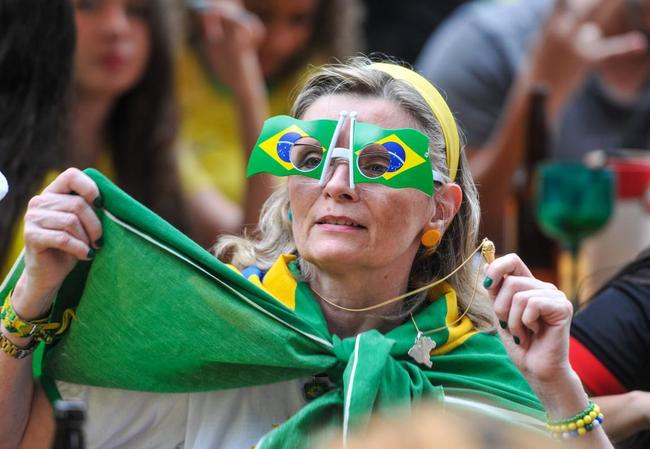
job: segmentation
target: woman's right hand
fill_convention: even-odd
[[[58,288],[79,260],[90,260],[102,243],[102,228],[93,206],[101,208],[102,202],[100,193],[95,183],[79,169],[71,168],[63,172],[40,194],[30,200],[25,217],[25,268],[12,296],[12,304],[17,313],[25,319],[34,319],[40,317],[46,313]]]

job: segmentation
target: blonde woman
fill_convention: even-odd
[[[164,370],[192,351],[190,365],[152,379],[142,379],[141,370],[116,384],[114,373],[93,386],[56,382],[63,398],[84,398],[89,404],[88,437],[92,447],[135,447],[143,438],[166,447],[308,447],[317,429],[339,424],[344,432],[363,425],[372,409],[386,413],[422,398],[467,406],[528,426],[542,426],[545,409],[554,433],[578,437],[591,447],[611,447],[599,425],[603,418],[589,401],[568,361],[567,348],[572,309],[565,296],[552,285],[536,280],[516,254],[493,260],[481,277],[492,304],[477,284],[477,268],[470,263],[477,246],[478,202],[454,121],[440,94],[418,74],[397,65],[358,60],[349,64],[323,67],[308,81],[297,98],[291,115],[267,119],[249,164],[249,172],[288,176],[288,182],[265,203],[257,238],[227,238],[216,247],[217,256],[227,259],[251,282],[231,273],[231,285],[252,289],[254,283],[271,296],[243,314],[229,308],[237,299],[225,297],[210,303],[207,313],[191,312],[191,303],[203,300],[201,295],[187,295],[199,278],[162,275],[147,283],[147,291],[126,301],[136,307],[114,318],[124,325],[132,314],[148,311],[137,318],[136,335],[126,331],[117,347],[122,355],[133,351],[136,357],[116,364],[138,364],[159,338],[167,343],[148,360]],[[31,201],[27,219],[25,268],[8,302],[24,321],[44,316],[59,285],[79,260],[86,260],[91,243],[102,235],[102,225],[90,207],[99,194],[98,186],[85,174],[71,168]],[[30,361],[31,336],[16,329],[21,323],[3,321],[2,337],[8,350],[0,354],[2,434],[13,436],[6,446],[40,447],[51,433],[50,406],[40,386],[33,384]],[[148,338],[146,319],[162,304],[164,292],[151,292],[156,283],[172,291],[185,281],[181,291],[171,293],[171,307],[177,307],[183,294],[182,311],[167,325],[155,318],[161,329]],[[132,384],[152,380],[154,389],[165,379],[181,383],[190,379],[180,391],[196,393],[173,395],[126,391],[115,388],[146,389]],[[60,210],[75,210],[76,220],[64,227],[55,219]],[[124,326],[110,326],[111,339],[102,338],[100,346],[111,346]],[[80,318],[79,331],[99,329],[102,323]],[[157,261],[149,268],[139,269],[137,279],[161,268]],[[117,308],[112,291],[102,314]],[[137,257],[141,250],[128,246],[124,257]],[[179,322],[193,313],[191,332]],[[74,363],[79,354],[65,353],[65,363]],[[502,329],[494,335],[495,312]],[[107,238],[106,251],[120,239]],[[562,422],[580,429],[563,431]],[[102,259],[104,269],[114,261]],[[278,323],[271,331],[267,319]],[[106,203],[119,202],[112,195]]]

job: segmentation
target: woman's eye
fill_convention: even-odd
[[[318,166],[322,159],[322,148],[318,145],[299,143],[293,145],[293,147],[291,151],[292,155],[291,159],[297,169],[304,171],[308,171],[312,170]]]
[[[390,154],[384,146],[379,144],[373,144],[363,148],[358,155],[357,165],[363,175],[369,178],[377,178],[382,176],[389,170],[391,162]]]
[[[307,169],[312,169],[316,167],[320,162],[320,158],[312,156],[310,156],[303,161],[303,167]]]
[[[80,11],[91,11],[96,9],[99,5],[99,0],[76,0],[74,3],[75,8]]]
[[[384,174],[387,170],[389,165],[387,164],[385,160],[374,160],[370,161],[366,161],[363,165],[364,165],[364,171],[375,174],[376,176],[380,176]]]

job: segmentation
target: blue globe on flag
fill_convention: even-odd
[[[288,132],[279,139],[277,143],[277,153],[280,158],[284,161],[288,163],[290,162],[290,152],[293,145],[296,141],[302,137],[301,135],[295,132]]]
[[[392,172],[399,170],[404,164],[406,158],[406,154],[404,149],[398,142],[384,142],[383,145],[388,151],[390,155],[390,163],[389,167],[387,171]]]

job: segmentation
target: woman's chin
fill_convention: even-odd
[[[366,258],[368,247],[362,247],[355,245],[326,244],[314,245],[302,254],[303,258],[317,267],[322,266],[322,267],[335,265],[338,266],[350,266],[361,265]]]

